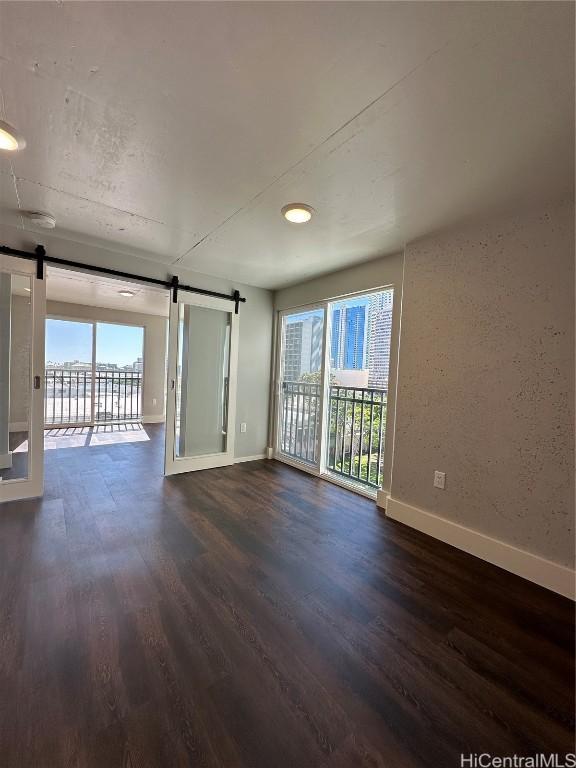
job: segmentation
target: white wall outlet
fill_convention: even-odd
[[[246,433],[247,429],[247,424],[244,422],[243,421],[240,425],[240,432],[242,433]]]
[[[153,398],[152,401],[152,405],[155,406],[157,405],[157,398]]]
[[[445,489],[445,485],[446,475],[444,472],[436,471],[434,473],[434,481],[433,483],[434,487],[441,489]]]

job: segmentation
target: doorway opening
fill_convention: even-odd
[[[163,425],[165,413],[168,295],[164,289],[128,282],[124,280],[49,266],[46,275],[45,369],[44,374],[44,448],[48,456],[54,456],[59,450],[113,447],[131,444],[145,444],[153,431],[156,442],[163,440]]]
[[[57,486],[65,475],[90,469],[94,476],[112,464],[122,468],[121,494],[132,462],[147,469],[147,479],[156,484],[165,476],[234,463],[236,385],[238,362],[239,321],[238,304],[245,301],[236,290],[232,296],[188,287],[168,293],[163,280],[157,285],[57,266],[44,265],[44,279],[37,277],[36,266],[29,260],[0,253],[0,502],[42,496],[44,482]]]

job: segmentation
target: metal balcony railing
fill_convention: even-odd
[[[317,463],[319,455],[320,408],[321,404],[321,388],[319,384],[284,381],[282,385],[282,408],[281,451],[290,457],[310,463]]]
[[[94,377],[91,370],[80,370],[49,368],[45,372],[45,387],[44,410],[45,424],[50,426],[81,425],[96,423],[107,423],[137,421],[142,417],[142,373],[137,371],[113,371],[96,369]]]
[[[367,388],[330,385],[326,415],[326,470],[373,489],[381,486],[387,399],[387,390],[382,388]],[[280,449],[287,456],[311,464],[318,464],[320,452],[320,428],[321,388],[320,384],[284,381],[282,387]]]
[[[387,390],[371,388],[354,388],[331,385],[328,410],[328,440],[326,464],[329,470],[343,477],[374,488],[380,488],[382,478],[383,440],[386,418]]]

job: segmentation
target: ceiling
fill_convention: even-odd
[[[19,210],[45,210],[57,216],[59,236],[257,286],[275,288],[400,249],[405,242],[456,222],[571,194],[573,176],[574,86],[574,7],[571,3],[471,2],[130,3],[4,2],[0,4],[0,79],[5,117],[25,134],[29,146],[15,156],[0,158],[0,210],[4,224],[31,229]],[[318,212],[308,225],[290,225],[280,215],[281,206],[294,201],[309,203]]]
[[[83,305],[135,312],[168,317],[170,292],[165,289],[93,274],[47,266],[46,296],[48,300],[65,302]],[[120,296],[120,290],[128,290],[135,294],[131,297]]]

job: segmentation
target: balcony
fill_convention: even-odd
[[[94,376],[92,370],[80,370],[47,368],[45,372],[45,389],[44,414],[46,426],[60,426],[132,422],[141,420],[142,415],[142,373],[137,371],[115,371],[96,369]]]
[[[321,388],[320,384],[286,381],[282,383],[282,418],[280,446],[282,453],[292,458],[313,464],[317,462],[319,457],[319,439],[320,422]]]
[[[378,388],[347,387],[338,385],[330,385],[326,415],[326,447],[325,458],[326,470],[346,480],[374,490],[381,486],[387,399],[387,390]],[[321,384],[283,381],[282,388],[280,451],[291,458],[315,465],[319,461],[320,441]]]

